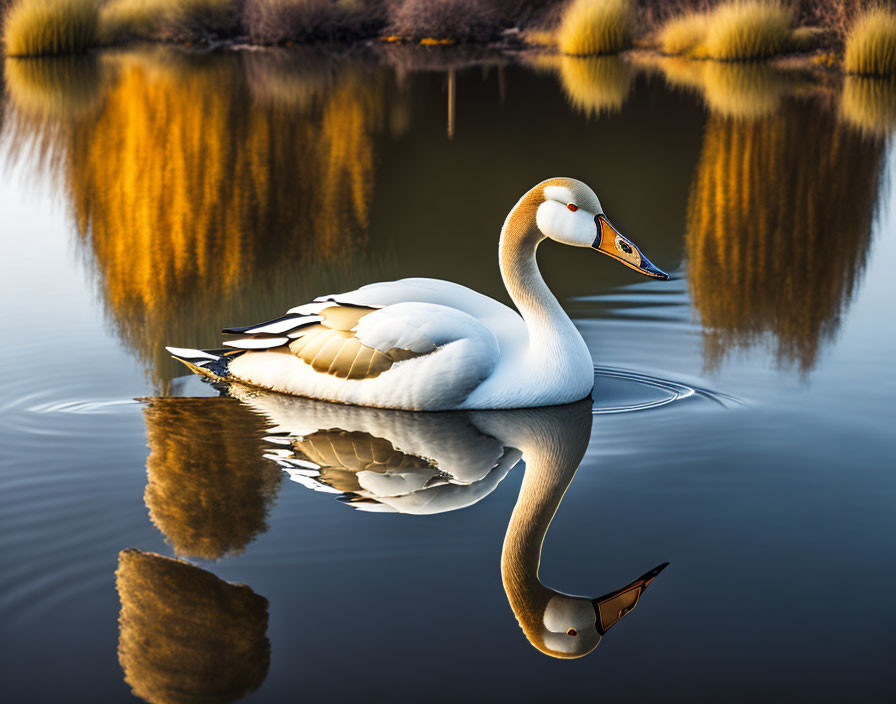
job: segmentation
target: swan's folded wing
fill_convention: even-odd
[[[321,302],[297,308],[282,318],[246,328],[228,328],[224,332],[236,336],[224,342],[226,346],[242,350],[279,349],[293,354],[320,372],[347,379],[366,379],[378,376],[399,362],[433,353],[440,347],[461,339],[476,340],[479,353],[471,361],[483,379],[490,372],[498,355],[498,345],[493,333],[479,321],[466,313],[447,306],[424,303],[406,302],[379,308]]]

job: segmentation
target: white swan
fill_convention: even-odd
[[[268,390],[356,405],[415,410],[523,408],[568,403],[588,397],[593,387],[593,362],[586,343],[543,280],[536,263],[536,248],[546,238],[572,246],[593,248],[652,278],[665,279],[669,276],[651,264],[632,242],[616,231],[605,216],[597,196],[586,184],[571,178],[552,178],[537,185],[521,198],[505,219],[498,248],[502,279],[519,312],[457,283],[433,279],[413,278],[367,285],[353,291],[322,296],[266,323],[223,330],[232,337],[223,343],[230,350],[206,351],[168,347],[171,354],[198,373],[218,379],[232,378]]]

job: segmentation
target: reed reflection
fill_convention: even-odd
[[[282,474],[274,464],[261,456],[265,426],[263,420],[244,406],[228,398],[158,398],[148,401],[144,414],[150,453],[147,460],[148,479],[144,497],[152,521],[172,546],[177,555],[210,560],[241,553],[254,538],[267,530],[266,519],[279,491]]]
[[[578,658],[592,651],[609,628],[635,607],[643,591],[666,565],[661,565],[626,586],[596,599],[568,595],[541,584],[538,572],[543,541],[552,519],[588,447],[592,422],[591,399],[561,407],[460,413],[416,413],[337,405],[231,386],[230,392],[270,420],[268,456],[276,460],[292,479],[312,489],[338,494],[340,499],[353,508],[369,511],[425,515],[460,509],[480,501],[492,491],[521,458],[525,463],[525,474],[519,497],[508,525],[501,557],[502,579],[510,606],[529,642],[540,651],[555,658]]]
[[[170,381],[170,364],[157,340],[173,336],[197,343],[212,336],[228,321],[254,318],[318,291],[388,275],[379,259],[366,253],[366,228],[372,188],[373,136],[383,128],[385,85],[381,71],[347,63],[307,63],[277,56],[242,60],[238,55],[188,55],[150,49],[105,55],[100,66],[111,77],[99,86],[97,64],[68,64],[63,76],[42,59],[6,63],[17,115],[53,113],[54,120],[22,120],[8,148],[21,151],[26,143],[49,144],[40,151],[52,155],[111,320],[127,345],[136,351],[159,387]]]
[[[863,134],[873,139],[888,138],[896,128],[896,80],[854,76],[846,76],[840,106],[840,114],[844,121],[856,128]]]
[[[646,67],[659,69],[670,87],[695,92],[701,96],[708,110],[717,116],[749,120],[770,116],[778,111],[787,96],[799,92],[807,84],[802,76],[792,71],[783,71],[763,63],[736,63],[712,61],[698,61],[673,57],[646,57],[639,60]]]
[[[26,162],[35,178],[47,178],[52,183],[60,182],[69,163],[69,146],[79,126],[96,117],[102,107],[103,91],[108,75],[103,62],[92,56],[73,56],[38,59],[7,59],[4,64],[4,76],[9,103],[6,108],[8,114],[0,136],[9,165]]]
[[[618,56],[592,57],[588,58],[568,56],[538,56],[531,61],[534,68],[554,71],[571,106],[586,116],[595,118],[620,112],[631,91],[635,74],[635,70],[631,64]]]
[[[877,198],[883,151],[883,142],[868,139],[837,121],[836,114],[809,100],[791,102],[778,114],[748,121],[712,115],[706,124],[702,152],[690,193],[687,240],[690,285],[693,302],[703,321],[705,361],[709,367],[718,366],[730,350],[747,347],[769,339],[779,366],[795,366],[805,374],[815,366],[822,346],[834,337],[866,262]]]
[[[270,659],[270,644],[266,634],[268,622],[268,601],[244,585],[227,583],[210,573],[185,562],[128,548],[119,554],[116,585],[120,601],[118,656],[126,681],[135,696],[153,704],[208,704],[234,701],[257,689],[266,678]]]

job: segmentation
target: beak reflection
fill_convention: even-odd
[[[604,635],[606,631],[634,609],[638,602],[642,593],[653,580],[668,566],[669,562],[664,562],[624,587],[607,595],[591,600],[597,616],[597,627],[600,635]]]
[[[670,277],[664,271],[653,265],[634,243],[616,230],[605,215],[601,213],[594,217],[597,228],[597,235],[593,244],[592,248],[617,260],[632,269],[644,275],[666,281]]]

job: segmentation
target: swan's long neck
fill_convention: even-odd
[[[536,249],[544,237],[536,224],[536,212],[539,204],[543,199],[537,191],[531,191],[518,202],[507,218],[502,229],[499,247],[499,261],[502,278],[510,296],[526,323],[529,333],[529,354],[545,360],[555,360],[588,353],[583,339],[564,310],[543,279],[536,260]]]

